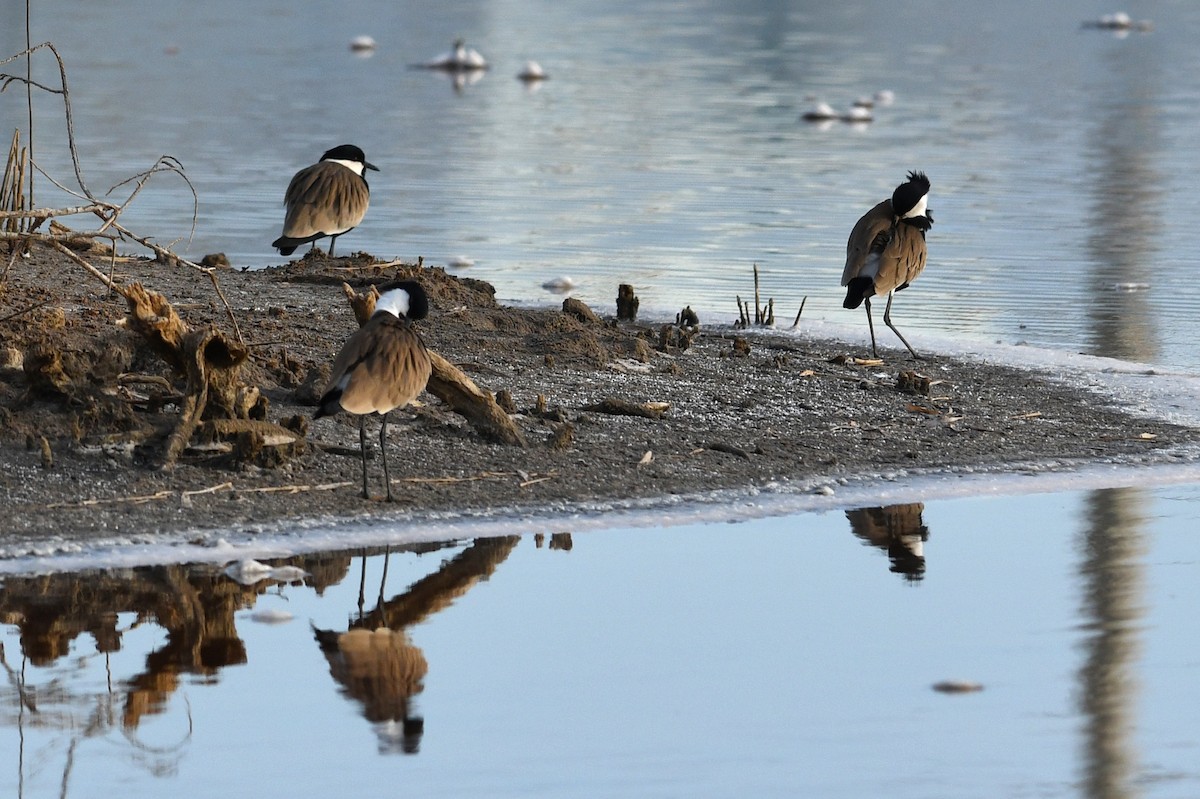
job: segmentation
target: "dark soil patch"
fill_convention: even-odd
[[[1020,370],[940,357],[915,363],[902,351],[888,351],[885,364],[858,363],[844,344],[707,329],[693,339],[658,325],[583,320],[570,312],[501,308],[488,284],[413,265],[379,265],[363,254],[329,261],[320,255],[261,272],[221,272],[218,279],[252,354],[242,376],[267,398],[266,418],[308,428],[302,446],[226,452],[194,445],[169,472],[153,468],[153,452],[177,420],[183,380],[119,322],[127,311],[125,302],[63,257],[39,249],[13,266],[0,289],[0,478],[8,533],[17,537],[224,528],[311,517],[554,506],[597,500],[654,497],[782,482],[798,484],[901,471],[997,468],[1038,461],[1115,458],[1145,461],[1168,458],[1167,449],[1200,440],[1197,430],[1132,417],[1085,390]],[[393,413],[390,458],[399,506],[360,498],[357,419],[346,414],[312,424],[309,418],[333,356],[356,325],[340,284],[363,285],[414,276],[426,286],[434,309],[419,328],[427,343],[509,404],[530,445],[527,449],[490,443],[432,397],[413,412]],[[228,314],[205,275],[142,259],[117,263],[117,282],[139,281],[165,295],[188,324],[231,330]],[[611,400],[668,404],[658,418],[585,410]],[[381,495],[378,457],[372,458],[372,480]]]

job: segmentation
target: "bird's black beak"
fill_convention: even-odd
[[[365,168],[376,171],[379,171],[378,167],[368,162],[363,162]]]

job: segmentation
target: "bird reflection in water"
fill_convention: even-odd
[[[512,551],[520,537],[478,539],[452,559],[444,561],[438,570],[414,583],[395,598],[385,599],[388,557],[385,552],[376,608],[365,611],[365,555],[357,609],[346,632],[313,628],[315,637],[329,664],[331,676],[339,684],[344,695],[361,704],[363,714],[375,727],[381,752],[418,753],[425,720],[413,712],[412,699],[422,691],[428,664],[421,650],[410,642],[406,629],[452,604],[478,582],[487,579]]]
[[[890,571],[903,575],[910,584],[920,582],[924,577],[926,566],[923,547],[929,536],[929,531],[922,519],[924,503],[910,503],[879,507],[871,507],[845,511],[853,534],[869,544],[886,551],[890,561]]]

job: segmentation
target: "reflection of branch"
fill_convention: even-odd
[[[0,661],[7,673],[12,684],[18,695],[19,701],[22,707],[26,708],[32,712],[37,713],[38,709],[34,701],[30,698],[25,690],[25,684],[23,676],[19,674],[6,662],[4,645],[0,642]]]
[[[186,695],[182,696],[186,707],[187,731],[177,744],[155,747],[141,742],[134,733],[132,728],[126,725],[122,727],[124,736],[134,748],[145,753],[157,755],[174,754],[180,751],[190,740],[193,736],[194,730],[194,722],[189,700]]]

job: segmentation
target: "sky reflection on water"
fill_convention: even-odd
[[[312,573],[303,584],[240,584],[214,567],[157,567],[106,574],[5,578],[5,686],[0,737],[8,766],[0,782],[34,797],[56,792],[65,777],[71,796],[122,786],[138,795],[202,796],[282,784],[311,796],[399,785],[422,795],[796,795],[994,796],[1039,793],[1120,796],[1190,796],[1200,787],[1200,731],[1191,715],[1200,650],[1186,630],[1196,605],[1195,488],[1126,488],[997,499],[955,500],[717,525],[504,537],[426,550],[318,555],[289,560]],[[932,691],[940,680],[978,681],[983,691],[957,695]],[[914,577],[912,542],[923,537],[924,577]]]

